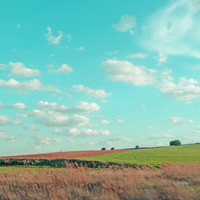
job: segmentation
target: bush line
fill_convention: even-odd
[[[90,161],[86,160],[70,159],[20,159],[11,158],[7,159],[0,159],[0,166],[36,166],[41,167],[45,166],[61,168],[65,168],[70,166],[70,167],[74,166],[75,167],[80,167],[85,166],[89,168],[109,168],[116,167],[116,166],[120,168],[143,168],[150,167],[151,169],[151,166],[145,165],[120,163],[110,162]],[[160,166],[156,166],[154,167],[158,167]],[[73,165],[68,165],[71,164]]]

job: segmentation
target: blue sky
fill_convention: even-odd
[[[200,117],[198,113],[200,90],[200,28],[200,0],[182,0],[172,1],[144,0],[140,1],[126,0],[94,1],[90,0],[80,1],[76,0],[70,1],[49,1],[27,0],[10,1],[2,0],[0,4],[0,53],[0,144],[1,148],[0,155],[11,155],[48,152],[101,149],[102,147],[129,148],[137,146],[157,146],[168,145],[171,140],[178,139],[183,143],[191,143],[200,142]]]

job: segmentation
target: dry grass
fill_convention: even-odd
[[[132,169],[128,168],[120,169],[115,168],[113,169],[104,169],[92,170],[85,167],[79,167],[77,166],[65,169],[59,169],[51,170],[47,168],[38,171],[29,169],[25,169],[18,171],[14,171],[0,172],[0,199],[11,199],[36,200],[53,199],[57,200],[66,199],[71,200],[75,199],[80,200],[89,200],[93,199],[102,200],[163,200],[181,200],[200,199],[200,164],[177,164],[163,163],[160,169]]]

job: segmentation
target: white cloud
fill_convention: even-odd
[[[37,145],[51,145],[58,144],[62,142],[59,138],[54,138],[44,135],[38,135],[34,138],[37,140]]]
[[[2,108],[3,104],[4,103],[0,102],[0,110]]]
[[[165,135],[153,135],[150,137],[148,138],[151,139],[162,139],[171,138],[175,138],[175,136],[167,134],[163,134]]]
[[[194,133],[200,133],[200,127],[196,127],[198,128],[193,128],[191,131]]]
[[[17,114],[17,118],[27,118],[29,116],[26,114]]]
[[[10,62],[9,65],[11,68],[12,66],[11,75],[11,76],[18,77],[27,77],[40,76],[41,74],[39,70],[35,69],[26,68],[24,64],[19,62],[13,63],[14,62]]]
[[[184,125],[189,124],[195,122],[192,120],[183,120],[182,118],[178,117],[174,117],[176,116],[170,118],[170,120],[171,120],[173,124],[178,125]]]
[[[152,69],[149,69],[144,66],[137,66],[127,61],[120,61],[116,59],[109,59],[103,63],[102,64],[101,66],[103,70],[107,75],[107,77],[113,81],[117,82],[118,81],[123,82],[134,85],[135,86],[143,86],[150,85],[154,84],[155,80],[154,74],[156,71]]]
[[[69,107],[65,105],[60,105],[56,103],[55,102],[51,103],[47,101],[41,101],[36,105],[42,110],[54,110],[54,111],[66,113],[71,114],[89,113],[96,111],[98,111],[100,108],[101,107],[97,104],[93,102],[92,103],[84,102],[80,102],[77,106],[73,107]]]
[[[3,115],[0,115],[0,125],[3,125],[9,123],[11,120],[7,117]]]
[[[20,125],[24,122],[23,121],[19,119],[15,119],[17,120],[12,120],[12,121],[15,126]]]
[[[57,73],[61,73],[68,74],[74,71],[73,70],[68,64],[63,64],[56,70],[49,70],[49,72]]]
[[[136,58],[143,59],[147,57],[148,55],[149,54],[135,53],[137,54],[133,54],[127,55],[127,57],[132,58]]]
[[[199,29],[200,25],[200,21],[199,19],[200,15],[199,10],[199,0],[178,0],[176,1],[171,1],[167,6],[162,9],[158,10],[150,19],[147,25],[146,36],[146,40],[142,45],[146,45],[147,48],[154,51],[161,52],[165,55],[180,55],[189,56],[197,58],[200,58],[199,44],[200,40],[200,31]]]
[[[106,99],[105,99],[100,100],[104,103],[108,103],[109,101]]]
[[[70,139],[66,140],[71,143],[74,143],[74,140]]]
[[[164,64],[167,60],[167,56],[161,52],[159,52],[159,61],[158,66],[161,66],[163,62]]]
[[[60,90],[55,88],[51,85],[47,86],[43,86],[39,79],[33,79],[29,81],[21,81],[21,82],[14,79],[11,79],[7,81],[0,79],[0,87],[12,88],[16,89],[25,90],[32,90],[45,91],[49,91],[53,92],[60,93]]]
[[[26,106],[25,104],[21,102],[17,102],[17,103],[10,105],[7,107],[21,110],[23,110],[27,107]]]
[[[106,90],[100,90],[102,89],[98,90],[95,90],[80,84],[76,85],[73,85],[73,88],[75,92],[81,92],[89,96],[91,96],[97,98],[105,98],[109,96],[112,96],[112,93],[108,93],[104,91]]]
[[[67,37],[67,41],[70,42],[72,39],[71,33],[70,35],[69,33],[65,36]]]
[[[164,96],[170,98],[176,99],[180,101],[188,101],[196,98],[200,96],[200,86],[198,81],[192,78],[191,79],[187,79],[184,77],[179,78],[179,82],[177,83],[178,84],[174,83],[173,79],[174,78],[169,75],[167,75],[166,78],[163,79],[161,84],[158,86],[163,95]]]
[[[147,104],[142,104],[141,106],[142,108],[146,108],[147,106]]]
[[[5,125],[11,123],[14,125],[18,125],[22,124],[22,121],[20,119],[16,119],[14,120],[10,118],[8,118],[8,117],[4,115],[0,115],[0,125]]]
[[[84,47],[82,46],[74,49],[78,51],[83,51],[84,49]]]
[[[100,122],[103,124],[110,124],[110,121],[109,121],[105,119],[104,119]]]
[[[17,26],[17,29],[20,29],[21,25],[19,23]]]
[[[123,16],[122,15],[119,22],[117,23],[119,24],[113,24],[112,27],[113,28],[119,32],[127,32],[129,31],[132,35],[133,29],[137,28],[136,27],[136,20],[134,16],[133,15],[131,16],[127,14]]]
[[[33,124],[25,127],[30,130],[34,130],[34,131],[39,129],[39,126]]]
[[[117,119],[117,122],[120,123],[124,123],[124,120],[121,119]]]
[[[29,117],[30,116],[39,117],[47,117],[48,115],[49,114],[44,111],[38,110],[39,109],[35,109],[33,110],[28,112]]]
[[[40,120],[37,121],[48,127],[68,127],[75,128],[87,125],[89,124],[89,118],[88,118],[84,116],[76,115],[68,117],[69,116],[63,115],[60,113],[56,113],[52,112],[49,114],[48,112],[48,116],[45,117],[47,118]]]
[[[151,130],[155,130],[155,127],[151,125],[147,126],[147,128]]]
[[[59,33],[58,36],[53,36],[52,32],[51,27],[47,27],[47,29],[48,33],[45,34],[46,38],[46,40],[50,43],[48,44],[57,45],[59,44],[61,39],[63,35],[64,34],[60,31],[57,32]]]
[[[80,129],[73,128],[69,129],[69,131],[70,135],[75,136],[81,136],[79,135],[84,136],[109,136],[110,134],[111,133],[107,130],[100,130],[84,129]]]

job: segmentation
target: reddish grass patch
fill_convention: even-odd
[[[92,170],[84,167],[52,170],[48,168],[43,169],[39,168],[39,171],[35,171],[28,168],[24,168],[20,171],[0,172],[0,199],[9,199],[42,200],[46,199],[51,200],[200,200],[200,164],[179,164],[163,163],[161,169],[148,169],[150,168],[142,169],[138,168],[136,169],[127,168],[117,169],[106,169]]]
[[[101,155],[106,154],[114,153],[119,152],[126,151],[128,150],[103,150],[105,151],[100,150],[96,150],[94,151],[78,151],[62,152],[48,153],[38,154],[22,155],[14,156],[10,156],[0,157],[1,158],[22,158],[39,159],[54,159],[71,158],[77,158],[93,156]]]

